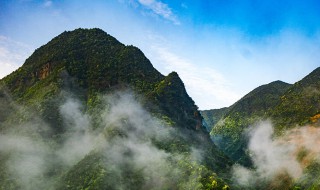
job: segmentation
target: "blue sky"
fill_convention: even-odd
[[[200,109],[218,108],[230,105],[256,87],[276,80],[280,80],[290,83],[296,82],[316,68],[320,66],[320,1],[303,0],[305,1],[285,0],[281,1],[271,0],[260,1],[256,0],[243,0],[239,1],[223,0],[183,0],[179,1],[159,0],[70,0],[66,1],[58,0],[20,0],[12,1],[0,0],[0,78],[21,66],[26,58],[36,49],[64,31],[79,28],[100,28],[112,35],[125,44],[138,46],[162,74],[166,75],[172,71],[177,71],[184,82],[189,95],[193,98]]]

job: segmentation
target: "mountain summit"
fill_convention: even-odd
[[[95,101],[97,93],[107,93],[125,86],[131,88],[136,92],[144,95],[149,98],[148,101],[157,106],[162,113],[168,116],[173,115],[174,122],[181,126],[185,125],[184,121],[188,121],[193,127],[193,129],[200,129],[201,117],[194,102],[187,94],[183,83],[176,72],[174,72],[165,77],[154,68],[150,62],[139,49],[133,46],[126,46],[119,42],[114,38],[103,31],[99,29],[77,29],[70,32],[64,32],[45,45],[36,50],[26,61],[21,68],[4,78],[2,81],[15,98],[25,101],[32,100],[36,97],[38,102],[48,98],[48,96],[58,93],[61,90],[82,90],[81,95],[90,107]],[[177,104],[174,109],[170,109],[173,104]]]
[[[319,181],[320,177],[319,166],[319,149],[314,147],[319,147],[319,142],[320,106],[320,68],[317,68],[304,78],[292,85],[280,81],[276,81],[259,87],[253,90],[231,106],[220,110],[213,110],[201,111],[208,123],[213,121],[211,133],[211,137],[217,146],[227,155],[236,162],[242,165],[241,167],[235,166],[234,170],[239,179],[239,183],[242,183],[241,179],[241,175],[248,176],[247,181],[241,185],[247,189],[320,189]],[[286,167],[288,161],[295,164],[290,164]],[[293,180],[286,180],[291,177]],[[297,170],[292,170],[295,166]],[[269,175],[271,173],[276,175]]]
[[[295,127],[297,125],[302,126],[308,124],[317,122],[320,115],[320,79],[320,67],[319,67],[312,72],[289,88],[281,97],[281,99],[279,103],[274,109],[270,110],[269,115],[274,119],[277,126],[277,130],[282,132],[286,129]]]
[[[1,109],[6,108],[5,112],[0,114],[0,142],[4,148],[0,148],[1,188],[6,189],[148,189],[195,189],[230,188],[218,175],[224,176],[231,163],[212,143],[208,133],[202,123],[202,118],[195,103],[186,92],[183,82],[175,71],[165,77],[156,70],[140,50],[133,46],[126,46],[100,29],[78,29],[68,32],[64,32],[36,50],[19,69],[0,80],[0,97]]]
[[[211,134],[214,141],[228,156],[232,158],[236,161],[241,163],[245,165],[249,165],[250,161],[246,159],[245,155],[245,151],[247,140],[243,133],[249,126],[253,124],[259,120],[266,118],[268,111],[276,106],[280,101],[280,97],[291,85],[287,83],[280,81],[275,81],[268,84],[260,86],[251,91],[238,101],[229,107],[225,113],[218,118],[219,119],[212,128]]]

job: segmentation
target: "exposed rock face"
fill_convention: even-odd
[[[40,71],[36,73],[37,77],[41,80],[44,79],[49,76],[51,68],[51,64],[49,63],[46,64],[42,66]]]

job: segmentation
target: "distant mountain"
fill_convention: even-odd
[[[291,85],[287,83],[280,81],[275,81],[268,84],[259,87],[253,90],[246,95],[227,109],[227,111],[221,119],[212,126],[211,136],[216,145],[217,145],[229,156],[236,161],[246,165],[247,165],[251,162],[244,157],[245,153],[247,140],[243,133],[249,126],[258,121],[266,118],[268,111],[276,106],[280,102],[280,98],[283,94]]]
[[[320,67],[313,71],[308,75],[301,80],[297,82],[286,91],[281,97],[280,101],[275,108],[269,111],[269,116],[274,119],[276,126],[276,130],[280,132],[286,129],[292,128],[298,125],[302,126],[307,124],[311,124],[317,122],[320,117],[320,71]]]
[[[211,141],[208,133],[202,123],[202,118],[194,102],[187,93],[183,83],[175,71],[165,77],[156,70],[140,50],[133,46],[125,46],[100,29],[78,29],[70,32],[64,32],[36,50],[25,62],[22,67],[0,80],[0,144],[4,146],[0,147],[1,189],[120,189],[124,188],[135,189],[229,189],[228,185],[222,180],[232,163]]]
[[[205,110],[200,111],[203,118],[208,131],[211,132],[213,126],[227,113],[229,109],[228,107],[224,107],[224,108],[217,109]]]
[[[280,81],[276,81],[259,87],[253,90],[231,106],[223,109],[228,111],[218,116],[216,110],[211,111],[202,111],[204,118],[208,123],[212,122],[212,118],[221,118],[217,121],[214,121],[212,126],[211,137],[215,144],[227,155],[235,162],[247,167],[236,171],[240,172],[237,177],[248,175],[252,178],[258,177],[247,183],[241,188],[250,189],[319,189],[320,185],[319,181],[320,177],[318,157],[319,153],[318,145],[320,118],[320,68],[317,68],[304,78],[292,85]],[[276,163],[285,157],[292,160],[295,166],[290,164],[287,170],[281,170],[279,174],[274,169],[272,164]],[[269,119],[272,125],[267,131],[266,129],[267,122],[258,123]],[[267,172],[273,172],[274,175],[268,180],[264,174],[271,174]],[[296,166],[300,170],[287,174]],[[257,130],[260,130],[258,136],[254,136]],[[300,177],[291,176],[296,175]]]

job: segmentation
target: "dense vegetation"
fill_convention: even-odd
[[[292,85],[280,81],[276,81],[256,88],[230,107],[223,109],[227,111],[222,115],[218,115],[215,110],[202,112],[206,121],[210,123],[212,119],[219,118],[212,126],[211,137],[215,143],[226,154],[236,162],[241,164],[250,168],[257,168],[262,167],[252,162],[252,158],[256,159],[256,155],[251,152],[248,147],[252,138],[252,131],[259,122],[267,120],[271,121],[275,133],[273,136],[274,141],[284,141],[293,147],[297,148],[293,155],[295,162],[302,167],[303,177],[297,179],[293,179],[286,174],[272,180],[271,182],[258,180],[260,181],[249,188],[257,189],[318,189],[320,172],[317,168],[319,163],[319,152],[311,148],[304,148],[306,142],[313,146],[317,146],[318,131],[320,115],[320,68],[317,68],[303,79]],[[268,151],[265,146],[261,151]],[[290,152],[289,149],[284,148],[285,150]],[[284,147],[277,147],[278,150]],[[249,146],[259,146],[252,144]],[[309,129],[312,132],[308,133]],[[304,134],[305,136],[299,134]]]
[[[11,151],[0,149],[1,189],[33,189],[37,188],[54,189],[120,189],[124,188],[135,189],[228,189],[229,187],[223,180],[231,163],[213,144],[202,122],[202,118],[195,103],[187,94],[183,83],[176,72],[172,72],[167,77],[158,72],[140,50],[133,46],[125,46],[100,29],[78,29],[73,31],[63,33],[35,51],[20,68],[0,81],[0,97],[1,109],[7,109],[0,116],[0,141],[20,143],[19,139],[25,140],[28,144],[41,147],[36,150],[28,146],[24,148],[35,152],[31,160],[31,153],[14,145]],[[17,155],[23,161],[37,161],[45,166],[45,169],[37,165],[37,173],[28,177],[19,173],[22,168],[15,161]],[[105,101],[114,96],[121,99],[122,95],[132,97],[126,105],[113,105],[115,101]],[[90,145],[96,143],[81,157],[78,152],[65,159],[61,152],[67,155],[75,151],[82,152]],[[140,155],[146,159],[155,157],[155,161],[151,161],[146,165],[138,166]],[[111,109],[115,109],[120,116],[104,119],[113,113]],[[160,139],[156,136],[161,130],[169,133]],[[157,176],[149,175],[149,167],[154,169],[153,173],[160,172]],[[111,152],[119,152],[117,159],[110,157]],[[139,147],[150,152],[147,154],[134,149]],[[129,147],[123,142],[134,143],[137,147]],[[69,161],[75,154],[77,159],[73,162]],[[121,148],[113,150],[114,145]],[[116,123],[108,123],[116,119]],[[153,133],[145,132],[152,129]],[[53,160],[48,157],[58,157]],[[157,177],[159,181],[152,181]],[[154,127],[161,125],[160,129]],[[77,143],[82,145],[74,147]],[[157,162],[158,157],[163,158]],[[123,160],[120,164],[117,160]],[[138,126],[137,121],[141,122]],[[70,150],[66,150],[70,146]]]
[[[295,125],[303,126],[304,125],[317,122],[317,117],[320,113],[320,68],[317,68],[312,72],[301,80],[296,83],[291,87],[282,95],[280,99],[280,103],[273,109],[269,111],[268,115],[274,119],[277,126],[277,131],[282,132],[286,129],[295,127]]]
[[[209,189],[319,189],[320,185],[319,156],[317,143],[320,136],[320,67],[293,85],[277,81],[256,88],[231,106],[227,108],[199,112],[198,108],[186,92],[183,82],[175,71],[165,77],[155,69],[150,62],[138,48],[124,45],[100,29],[79,29],[63,33],[35,51],[20,68],[0,81],[0,189]],[[281,156],[288,158],[294,157],[293,163],[301,167],[300,177],[293,177],[288,170],[284,169],[269,176],[268,170],[273,170],[286,165]],[[258,121],[269,119],[274,126],[261,131],[252,130]],[[257,131],[263,141],[262,148],[250,142]],[[287,142],[296,143],[291,149],[285,146]],[[269,158],[275,155],[275,161]],[[242,180],[249,176],[249,181]]]
[[[280,81],[276,81],[269,84],[261,86],[257,88],[250,92],[238,101],[228,108],[226,108],[226,112],[223,117],[220,118],[220,121],[215,122],[215,125],[211,127],[212,129],[211,134],[216,144],[229,156],[237,162],[246,165],[250,165],[250,160],[248,160],[246,150],[247,138],[244,133],[244,132],[248,127],[256,122],[265,118],[269,109],[271,109],[279,103],[280,97],[291,85]]]
[[[95,106],[96,96],[99,93],[107,93],[116,89],[133,88],[136,93],[142,94],[147,98],[146,102],[148,109],[152,110],[157,109],[150,104],[154,104],[159,108],[157,112],[161,111],[165,115],[169,116],[181,126],[190,126],[190,121],[195,129],[201,120],[198,110],[193,101],[188,95],[185,90],[182,82],[176,73],[171,73],[166,77],[162,75],[154,68],[150,62],[139,49],[133,46],[126,46],[117,41],[116,39],[99,29],[83,30],[85,29],[79,29],[71,32],[65,32],[55,38],[45,45],[35,51],[33,55],[28,58],[23,66],[2,80],[8,90],[12,93],[11,95],[20,103],[44,100],[58,93],[60,89],[82,92],[78,94],[82,100],[87,102],[89,107]],[[177,104],[175,109],[170,109],[172,103]],[[187,121],[187,123],[181,122],[182,121]]]
[[[224,107],[224,108],[217,109],[205,110],[201,111],[201,114],[204,119],[204,121],[208,131],[211,132],[213,126],[227,113],[229,109],[228,107]]]

